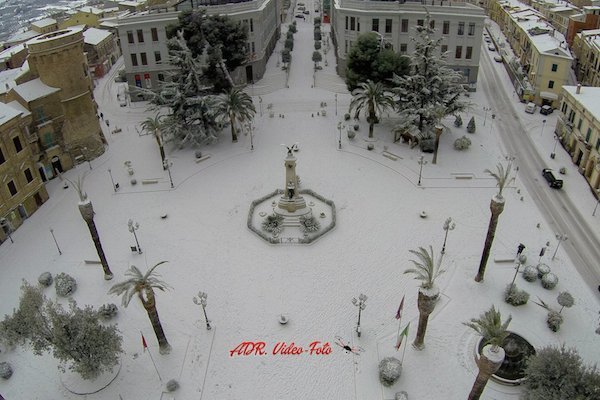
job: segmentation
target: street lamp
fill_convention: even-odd
[[[419,158],[418,162],[420,166],[419,170],[418,185],[419,187],[421,184],[422,171],[423,165],[427,164],[427,161],[424,160],[424,156],[422,154]]]
[[[526,246],[524,244],[520,243],[518,246],[518,249],[516,257],[517,261],[517,264],[515,268],[516,270],[512,281],[510,287],[512,291],[512,285],[514,285],[514,282],[519,271],[521,264],[520,256]]]
[[[202,307],[206,323],[206,328],[207,330],[211,330],[211,328],[209,320],[208,320],[205,308],[207,304],[207,293],[200,291],[198,293],[198,297],[193,296],[193,300],[194,304],[199,305]]]
[[[335,100],[335,115],[336,117],[338,112],[337,108],[338,96],[337,92],[334,96]]]
[[[56,246],[60,256],[61,254],[62,256],[62,252],[58,244],[54,234],[54,230],[51,228],[49,229],[54,241]]]
[[[545,118],[542,122],[542,127],[541,131],[540,136],[543,136],[543,133],[545,126],[547,120]]]
[[[261,96],[259,96],[259,105],[260,115],[262,118],[262,104],[263,100]]]
[[[129,231],[133,234],[136,242],[136,247],[138,254],[142,253],[141,247],[140,247],[136,232],[139,228],[139,223],[135,222],[131,219],[129,219],[128,222],[128,227]]]
[[[6,234],[9,239],[10,239],[11,243],[14,243],[14,241],[11,236],[11,232],[12,230],[9,223],[6,219],[7,218],[0,218],[0,226],[2,227]]]
[[[169,160],[165,158],[164,162],[163,160],[163,165],[164,167],[168,172],[171,188],[174,188],[174,186],[173,182],[170,167],[171,169],[172,164]]]
[[[551,152],[550,156],[553,160],[555,157],[555,152],[557,145],[559,137],[555,133],[554,137],[555,141],[552,153]]]
[[[491,135],[493,131],[493,124],[496,117],[496,115],[494,114],[492,114],[491,117],[490,134]]]
[[[441,252],[441,254],[445,254],[445,249],[448,233],[451,230],[455,229],[455,222],[451,219],[453,218],[449,217],[445,221],[443,225],[443,230],[445,231],[445,235],[443,245]]]
[[[564,241],[568,240],[568,238],[566,234],[556,234],[556,238],[558,241],[558,243],[554,253],[552,257],[552,260],[554,260],[561,243]]]
[[[113,179],[112,172],[111,174],[111,169],[108,169],[108,172],[110,177],[114,192],[117,192],[118,188],[118,185],[116,185]]]
[[[493,109],[490,107],[484,107],[486,106],[483,107],[484,113],[484,119],[483,126],[485,126],[486,121],[487,117],[487,113]]]
[[[250,135],[251,149],[252,150],[254,149],[253,144],[253,134],[254,126],[253,126],[251,121],[248,121],[246,127]]]
[[[361,312],[366,308],[366,304],[367,296],[361,293],[358,298],[358,301],[356,298],[352,298],[352,304],[353,304],[358,307],[358,320],[356,330],[359,338],[361,335],[360,323],[361,317]]]
[[[339,132],[338,149],[341,150],[341,133],[342,129],[344,126],[341,121],[338,121],[337,127]]]

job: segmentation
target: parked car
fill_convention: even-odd
[[[540,113],[544,115],[548,115],[552,113],[553,113],[554,109],[550,106],[549,105],[545,105],[540,108]]]
[[[501,63],[503,62],[503,60],[502,56],[498,55],[494,56],[494,61]]]
[[[548,183],[551,188],[559,189],[562,188],[563,184],[563,180],[561,179],[557,179],[554,175],[552,171],[552,170],[546,168],[542,170],[542,174]]]
[[[532,114],[534,114],[536,109],[536,104],[532,102],[527,103],[527,104],[525,108],[525,112]]]
[[[488,46],[488,50],[491,51],[495,51],[496,49],[494,45],[493,44],[489,44]]]
[[[486,41],[484,42],[491,43],[491,39],[490,38],[486,36],[484,39]]]
[[[304,14],[308,15],[309,13],[310,15],[310,11],[306,10],[304,10],[303,13]]]
[[[298,18],[305,19],[305,16],[302,14],[297,14],[296,13],[295,18]]]

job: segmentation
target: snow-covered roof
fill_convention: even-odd
[[[577,86],[562,86],[563,90],[570,94],[573,98],[585,108],[596,120],[600,120],[600,87],[582,86],[579,94],[576,94]]]
[[[593,30],[586,30],[579,33],[577,35],[587,43],[590,43],[590,45],[599,49],[600,49],[600,29],[597,29]]]
[[[24,42],[30,39],[40,35],[40,33],[32,30],[28,30],[26,31],[18,32],[10,36],[10,37],[5,41],[9,43],[16,42]]]
[[[40,20],[32,22],[31,25],[39,28],[43,28],[57,23],[57,21],[55,19],[51,18],[45,18]]]
[[[6,93],[16,86],[15,80],[22,72],[20,68],[11,69],[0,71],[0,94],[4,94]]]
[[[30,102],[40,98],[42,98],[54,93],[55,93],[61,90],[58,88],[51,87],[45,84],[38,78],[16,86],[14,89],[17,94],[27,102]]]
[[[579,10],[575,7],[567,6],[557,6],[559,7],[554,7],[549,10],[552,12],[560,12],[571,11],[575,11]]]
[[[9,59],[15,54],[21,51],[25,48],[23,43],[19,44],[11,47],[1,52],[0,53],[0,61],[4,61]]]
[[[92,45],[97,45],[112,35],[108,30],[94,28],[90,28],[83,32],[84,38],[84,43]]]
[[[21,112],[22,116],[27,116],[31,115],[31,112],[19,103],[18,101],[14,100],[6,104],[9,106],[20,112]]]
[[[0,102],[0,126],[1,126],[13,119],[21,114],[21,112],[14,108],[4,103]]]
[[[138,7],[144,4],[145,2],[130,1],[126,0],[127,1],[120,1],[118,4],[125,6],[134,7]]]
[[[89,6],[85,6],[78,9],[79,12],[88,13],[96,15],[100,15],[104,13],[105,11],[102,9],[101,9],[94,7]]]

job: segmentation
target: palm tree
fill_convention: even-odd
[[[502,192],[505,186],[511,183],[515,178],[510,176],[512,164],[509,162],[506,168],[500,163],[497,164],[495,173],[487,169],[484,171],[492,176],[496,180],[499,191],[491,200],[490,206],[491,216],[485,243],[479,267],[478,272],[475,278],[475,282],[480,282],[483,280],[487,262],[491,248],[492,243],[494,238],[499,216],[503,212],[505,201],[502,195]]]
[[[77,181],[74,182],[66,179],[72,184],[79,196],[80,201],[79,202],[78,207],[82,217],[86,223],[90,232],[92,239],[97,251],[104,273],[104,279],[109,280],[113,279],[113,275],[108,264],[99,236],[94,220],[94,216],[95,214],[91,200],[88,199],[87,194],[83,191],[83,186],[86,175],[78,176]]]
[[[152,267],[144,274],[136,267],[132,265],[125,274],[129,279],[113,286],[108,293],[118,295],[123,295],[122,302],[123,307],[127,307],[133,296],[137,294],[148,315],[159,344],[159,352],[162,354],[169,354],[171,347],[167,340],[162,327],[156,307],[155,300],[154,288],[164,291],[170,287],[166,283],[157,278],[160,276],[153,271],[160,265],[166,263],[166,261],[162,261]]]
[[[153,117],[147,117],[141,124],[142,130],[154,135],[155,138],[159,147],[163,169],[166,169],[166,165],[165,160],[166,158],[163,143],[162,131],[161,130],[163,127],[163,116],[158,113]]]
[[[394,107],[395,104],[394,99],[385,88],[381,82],[374,83],[373,81],[367,79],[367,83],[359,83],[358,87],[352,93],[353,98],[350,104],[349,112],[355,112],[355,117],[358,117],[361,111],[364,110],[369,124],[369,138],[373,138],[373,129],[378,117],[386,110]]]
[[[424,349],[424,339],[429,316],[433,311],[439,296],[439,290],[434,283],[437,277],[446,271],[440,269],[440,265],[435,265],[432,246],[429,246],[429,253],[424,247],[419,247],[419,251],[411,250],[409,251],[417,257],[419,261],[409,260],[414,264],[414,268],[410,268],[404,271],[404,274],[413,274],[415,279],[421,281],[418,296],[419,322],[416,336],[412,346],[418,350]]]
[[[230,88],[225,92],[220,94],[215,97],[216,114],[222,119],[228,119],[231,126],[232,140],[233,142],[237,142],[237,137],[235,125],[239,122],[240,124],[250,120],[253,118],[256,112],[252,99],[249,95],[238,88]]]
[[[492,305],[491,309],[480,315],[477,319],[473,318],[469,322],[463,324],[473,329],[483,337],[485,346],[482,350],[479,358],[477,362],[479,371],[468,398],[468,400],[478,400],[480,397],[489,379],[501,366],[505,356],[505,352],[502,346],[510,333],[506,330],[512,319],[510,315],[506,321],[502,324],[500,312]]]

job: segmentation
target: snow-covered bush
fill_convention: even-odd
[[[56,276],[55,281],[55,287],[57,296],[66,297],[72,295],[76,291],[77,285],[76,280],[71,276],[65,273],[61,273]]]
[[[12,366],[7,362],[1,362],[0,365],[0,377],[4,379],[8,379],[12,376],[13,372]]]
[[[558,312],[554,310],[549,310],[547,316],[547,325],[553,332],[557,332],[560,328],[561,323],[562,325],[563,320],[563,316]]]
[[[169,392],[173,392],[177,390],[180,386],[177,380],[173,379],[172,379],[168,381],[166,385],[166,390]]]
[[[454,126],[457,127],[461,127],[463,124],[462,118],[460,114],[457,114],[454,121]]]
[[[356,131],[359,131],[360,126],[358,124],[354,124],[353,128],[355,132]]]
[[[467,132],[470,133],[475,133],[476,129],[475,120],[472,116],[467,126]]]
[[[526,400],[598,399],[598,393],[600,393],[600,375],[596,367],[589,367],[584,365],[576,349],[568,349],[563,346],[559,348],[549,346],[538,350],[536,354],[529,357],[525,371],[525,380],[523,386],[523,393],[521,399]]]
[[[294,22],[291,26],[290,24],[288,31],[293,32],[291,33],[296,33],[297,31],[296,24],[294,23],[297,21],[294,21]]]
[[[464,150],[469,148],[471,144],[471,140],[465,136],[462,136],[462,137],[455,140],[454,144],[454,148],[457,150]]]
[[[320,30],[319,31],[315,31],[314,34],[314,39],[315,41],[319,41],[322,40],[322,36]]]
[[[293,32],[289,30],[288,31],[286,34],[286,38],[288,39],[292,39],[293,41],[294,32]]]
[[[402,363],[397,358],[391,357],[386,357],[380,362],[379,367],[379,374],[380,380],[384,386],[392,386],[401,375],[402,367]]]
[[[320,50],[322,46],[321,43],[321,41],[315,41],[315,45],[314,43],[315,50]]]
[[[545,275],[551,272],[551,270],[549,266],[545,264],[541,263],[536,266],[538,273],[538,278],[542,278]]]
[[[351,117],[352,116],[348,113],[345,113],[344,115],[344,119],[345,121],[349,121]]]
[[[532,282],[538,279],[538,272],[536,267],[530,265],[524,268],[522,275],[525,280],[529,282]]]
[[[194,154],[195,154],[195,158],[198,159],[202,157],[202,151],[200,150],[196,150]]]
[[[521,254],[518,256],[518,260],[520,264],[525,264],[527,260],[527,256],[525,254]]]
[[[517,306],[526,304],[529,298],[529,294],[526,291],[518,289],[515,284],[508,284],[505,290],[504,296],[506,302],[514,306]]]
[[[395,395],[394,400],[408,400],[408,395],[406,391],[396,392]]]
[[[53,278],[51,273],[49,272],[44,272],[38,276],[38,281],[41,285],[45,287],[49,287],[53,282]]]
[[[314,20],[314,24],[321,24],[321,17],[315,17]]]
[[[565,291],[564,292],[560,292],[557,298],[558,303],[561,305],[561,310],[558,312],[562,312],[562,309],[565,307],[569,308],[573,306],[575,302],[573,297],[569,292]]]
[[[118,307],[114,304],[110,303],[112,304],[105,304],[101,306],[98,310],[98,315],[105,320],[109,320],[116,316],[118,312]]]
[[[555,274],[551,273],[547,273],[542,277],[541,282],[543,288],[550,290],[554,288],[555,288],[558,282],[558,278]]]
[[[301,225],[302,231],[306,233],[311,232],[315,232],[319,230],[320,228],[320,223],[314,218],[315,217],[311,215],[309,216],[301,216],[299,219]]]
[[[265,219],[262,224],[262,228],[266,231],[271,233],[276,234],[280,233],[283,229],[283,218],[281,215],[274,214],[268,215]]]

